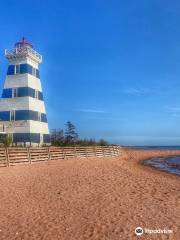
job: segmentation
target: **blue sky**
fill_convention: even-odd
[[[24,36],[33,44],[35,49],[43,55],[44,61],[40,68],[41,77],[46,103],[47,114],[50,128],[63,128],[66,121],[70,120],[75,124],[81,137],[87,137],[104,138],[111,142],[132,145],[178,145],[180,141],[180,20],[180,1],[154,0],[129,0],[125,1],[113,0],[93,0],[89,1],[79,0],[74,1],[70,0],[48,0],[44,1],[36,0],[23,1],[7,0],[2,0],[0,11],[0,85],[2,90],[8,64],[4,56],[4,49],[13,47],[14,43]]]

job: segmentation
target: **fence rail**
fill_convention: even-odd
[[[93,146],[91,147],[63,147],[65,148],[59,147],[41,147],[18,148],[14,147],[4,148],[0,148],[0,167],[7,167],[16,165],[21,164],[30,164],[38,162],[42,162],[59,160],[73,158],[82,158],[99,157],[103,157],[120,156],[122,153],[122,148],[119,146]]]

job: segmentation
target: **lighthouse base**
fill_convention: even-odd
[[[51,145],[50,140],[50,136],[49,134],[31,133],[2,133],[4,134],[0,134],[0,144],[3,144],[6,137],[9,137],[11,140],[11,145],[14,146],[40,146],[47,145],[47,146]]]

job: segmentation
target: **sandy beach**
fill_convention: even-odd
[[[32,240],[108,240],[163,239],[180,240],[180,177],[156,170],[142,164],[143,160],[154,156],[174,154],[180,154],[180,151],[153,151],[127,150],[123,157],[105,158],[73,159],[56,161],[49,163],[42,163],[31,165],[24,165],[7,168],[0,168],[0,239],[7,240]],[[173,234],[144,234],[140,237],[135,236],[134,229],[139,226],[149,229],[169,229],[173,230]]]

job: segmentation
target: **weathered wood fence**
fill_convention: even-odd
[[[59,160],[73,158],[79,158],[100,157],[105,157],[118,156],[122,154],[122,150],[120,146],[94,146],[92,147],[46,147],[42,148],[38,147],[35,148],[31,147],[28,148],[24,147],[20,148],[16,147],[4,148],[0,148],[0,167],[6,167],[13,166],[19,164],[30,164],[43,161],[43,162],[48,161]]]

